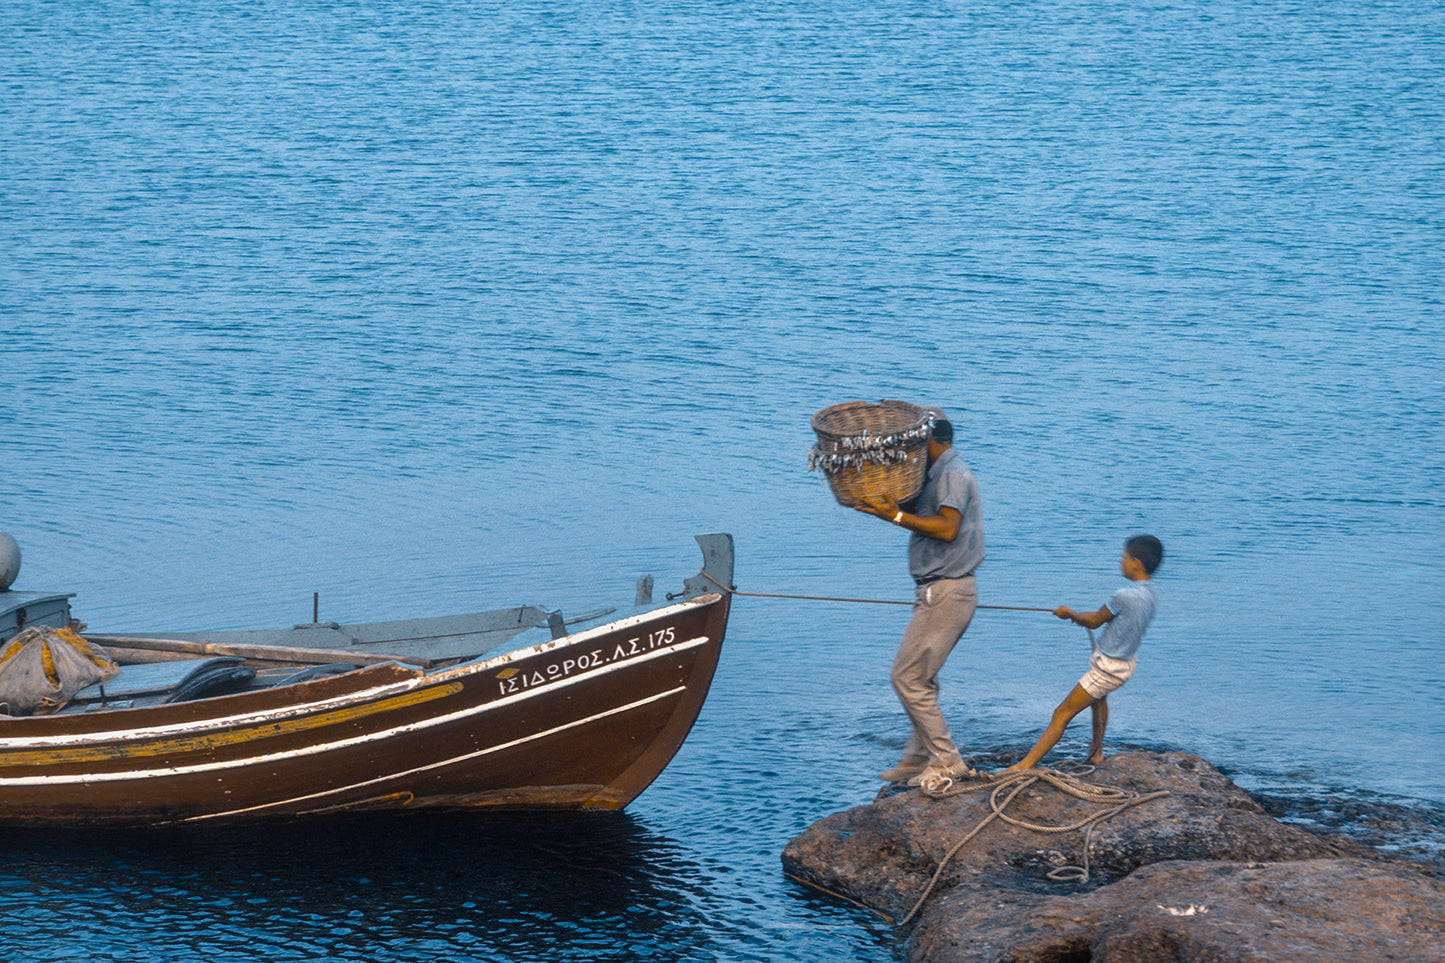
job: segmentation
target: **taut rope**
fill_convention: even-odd
[[[911,605],[915,603],[909,601],[857,598],[771,593],[747,592],[723,585],[708,572],[702,571],[702,575],[729,594],[741,596],[769,598],[874,604]],[[984,609],[1042,612],[1054,612],[1049,608],[999,605],[978,605],[977,608]]]

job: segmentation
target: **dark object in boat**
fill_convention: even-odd
[[[351,626],[315,623],[269,633],[192,633],[172,639],[83,633],[123,664],[121,676],[82,693],[59,715],[0,719],[0,825],[149,825],[200,822],[236,822],[358,811],[514,809],[623,809],[661,773],[691,730],[706,697],[723,642],[731,596],[715,589],[732,584],[732,541],[729,535],[697,536],[707,564],[672,604],[571,632],[557,614],[519,608],[477,615]],[[147,684],[119,699],[128,660],[228,660],[174,669],[194,691],[221,672],[223,694],[172,701],[178,685]],[[361,666],[338,672],[328,664],[343,660]]]

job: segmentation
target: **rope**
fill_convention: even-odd
[[[1095,826],[1132,806],[1168,795],[1168,790],[1141,794],[1115,787],[1101,786],[1083,782],[1072,773],[1046,769],[1035,769],[989,776],[978,785],[960,786],[947,777],[925,782],[919,788],[932,798],[944,798],[992,788],[989,799],[991,812],[951,848],[941,861],[927,886],[913,907],[898,925],[906,925],[928,899],[952,858],[972,839],[996,819],[1030,831],[1047,834],[1062,833],[1085,828],[1083,866],[1061,866],[1045,875],[1053,881],[1087,882],[1089,875],[1089,850]],[[1009,815],[1005,810],[1024,790],[1041,781],[1046,782],[1068,795],[1110,807],[1071,824],[1054,826],[1032,823]],[[1092,772],[1091,766],[1075,772]]]
[[[748,592],[724,585],[705,570],[701,574],[724,591],[733,595],[753,597],[872,604],[913,605],[910,601],[804,595],[771,593]],[[1040,612],[1054,612],[1049,608],[999,605],[978,605],[977,608],[984,609]]]

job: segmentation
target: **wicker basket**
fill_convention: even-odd
[[[817,412],[810,421],[818,439],[809,456],[809,469],[823,470],[836,501],[845,507],[857,507],[863,497],[888,496],[901,503],[914,498],[923,486],[927,468],[927,447],[933,421],[923,408],[903,401],[885,400],[878,403],[852,402],[836,405]]]

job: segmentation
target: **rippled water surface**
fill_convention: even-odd
[[[671,592],[698,566],[693,533],[733,532],[743,591],[906,599],[905,541],[896,529],[838,507],[806,464],[812,412],[839,401],[896,397],[943,405],[982,484],[990,557],[979,578],[985,604],[1097,606],[1115,585],[1122,538],[1149,529],[1165,541],[1161,607],[1131,684],[1112,701],[1111,742],[1200,753],[1252,789],[1298,800],[1332,794],[1414,809],[1441,825],[1445,689],[1438,601],[1445,593],[1445,307],[1445,7],[1433,2],[816,3],[55,2],[12,0],[0,7],[0,526],[23,545],[20,589],[66,591],[92,628],[256,628],[322,618],[391,619],[530,602],[576,610],[627,602],[641,573]],[[665,775],[623,815],[357,822],[316,830],[104,837],[8,833],[0,884],[7,960],[184,960],[885,960],[901,955],[901,936],[880,918],[790,884],[777,862],[785,842],[819,817],[870,800],[905,731],[886,678],[905,608],[740,597],[716,683],[693,736]],[[981,612],[945,673],[945,710],[967,752],[1026,747],[1083,667],[1087,639],[1044,614]]]

